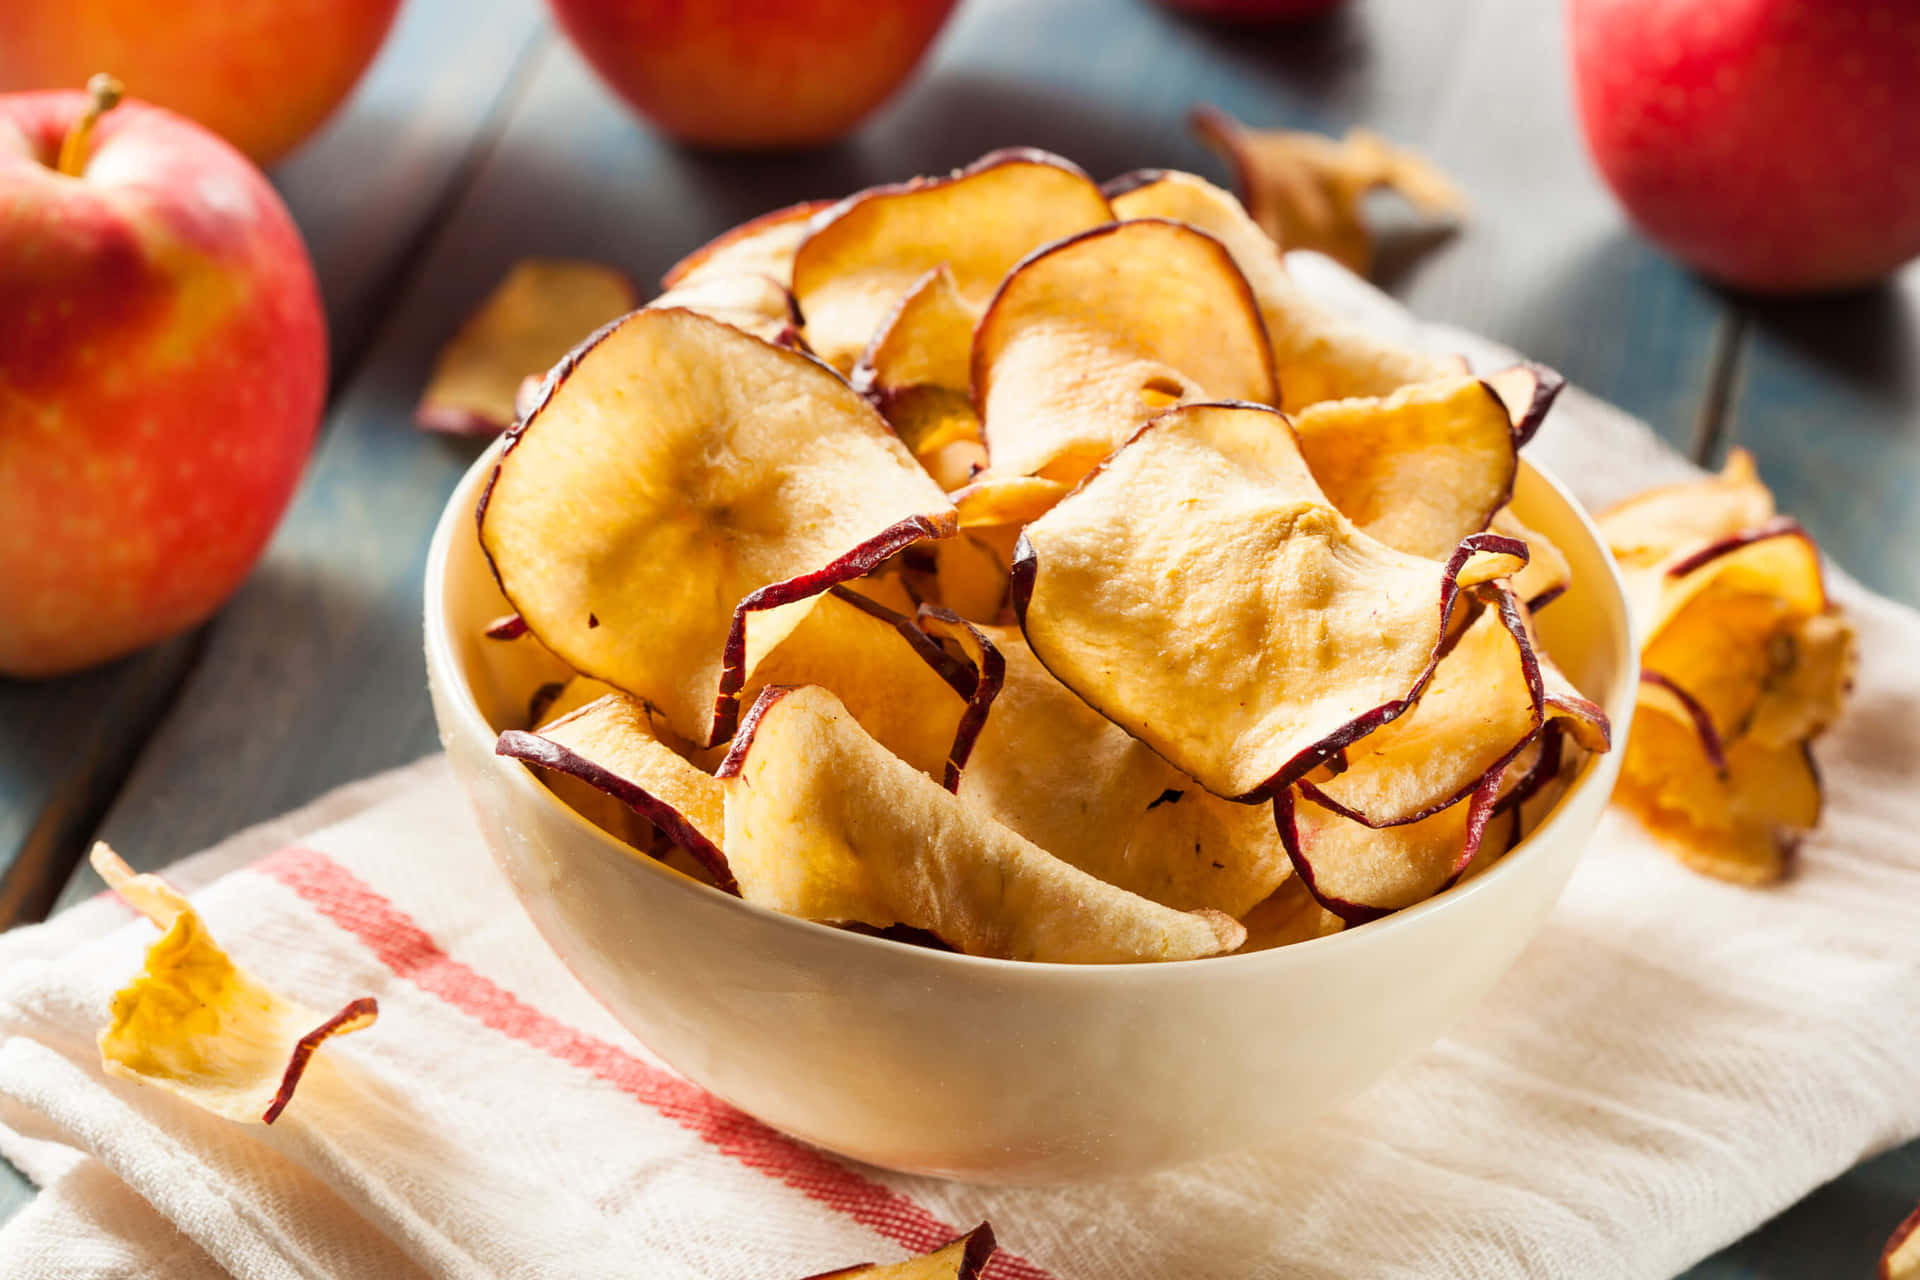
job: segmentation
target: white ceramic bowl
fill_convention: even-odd
[[[426,662],[442,740],[492,851],[539,930],[584,984],[646,1045],[693,1081],[779,1130],[849,1157],[898,1170],[978,1181],[1049,1183],[1134,1175],[1269,1142],[1356,1094],[1396,1063],[1420,1051],[1485,994],[1535,933],[1560,894],[1602,811],[1618,770],[1618,752],[1593,759],[1552,816],[1486,874],[1417,907],[1331,937],[1259,953],[1176,963],[1080,967],[991,960],[923,949],[788,918],[702,886],[630,852],[561,804],[523,764],[493,754],[497,727],[518,727],[537,672],[527,666],[530,647],[482,640],[482,624],[508,610],[478,548],[473,508],[495,459],[489,450],[450,498],[426,563]],[[1513,501],[1517,514],[1566,552],[1576,585],[1540,617],[1539,629],[1557,661],[1612,717],[1617,741],[1625,740],[1638,673],[1620,581],[1591,524],[1555,481],[1523,464]]]

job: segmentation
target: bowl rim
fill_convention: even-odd
[[[1253,952],[1209,956],[1183,961],[1090,964],[1010,959],[939,950],[848,930],[783,913],[724,892],[628,848],[561,801],[525,763],[494,754],[497,733],[482,714],[455,653],[446,618],[445,583],[455,530],[475,518],[475,505],[507,442],[504,435],[482,451],[456,484],[436,525],[425,562],[424,605],[425,656],[430,677],[453,710],[454,724],[442,726],[442,734],[462,733],[480,744],[503,784],[560,813],[587,837],[596,854],[643,867],[662,882],[667,892],[696,894],[694,901],[716,909],[748,913],[747,918],[780,930],[798,930],[817,945],[841,945],[894,961],[1043,980],[1185,982],[1199,975],[1244,976],[1264,967],[1297,963],[1305,948],[1321,959],[1338,947],[1373,947],[1487,893],[1521,859],[1546,855],[1535,847],[1565,819],[1572,799],[1585,788],[1613,784],[1631,725],[1634,690],[1639,680],[1639,650],[1633,639],[1625,584],[1590,513],[1549,470],[1522,456],[1518,463],[1570,509],[1607,568],[1606,585],[1621,627],[1615,642],[1621,675],[1609,716],[1615,748],[1592,758],[1544,820],[1485,873],[1411,906],[1332,934]]]

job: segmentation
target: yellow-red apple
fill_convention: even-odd
[[[204,619],[230,594],[261,552],[293,490],[320,418],[326,383],[326,327],[312,267],[296,227],[264,177],[241,154],[183,117],[133,101],[106,111],[87,138],[88,95],[72,92],[0,95],[0,585],[0,675],[35,676],[69,671],[131,651]]]
[[[595,70],[640,113],[674,138],[697,145],[746,149],[825,144],[846,134],[906,80],[944,23],[956,0],[700,0],[549,0],[559,22]]]
[[[188,116],[227,139],[262,166],[269,165],[318,128],[353,87],[381,45],[399,7],[399,0],[197,0],[187,3],[157,3],[153,0],[3,0],[0,4],[0,91],[66,88],[84,83],[89,75],[104,70],[118,77],[134,96]]]

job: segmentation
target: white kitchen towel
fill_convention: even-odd
[[[360,784],[177,867],[217,939],[270,983],[316,1007],[377,995],[380,1023],[322,1050],[293,1104],[272,1129],[233,1125],[100,1071],[94,1041],[114,988],[136,969],[154,930],[108,899],[0,939],[0,1148],[44,1189],[0,1234],[0,1276],[607,1276],[771,1280],[926,1248],[988,1217],[1008,1250],[989,1273],[998,1280],[1247,1280],[1259,1277],[1667,1277],[1869,1155],[1920,1133],[1920,632],[1920,617],[1835,576],[1834,591],[1860,625],[1862,657],[1853,710],[1820,746],[1829,810],[1788,885],[1756,892],[1690,875],[1610,816],[1544,930],[1476,1012],[1428,1051],[1289,1145],[1123,1184],[1055,1191],[969,1187],[860,1169],[786,1139],[681,1081],[622,1031],[545,948],[494,868],[440,759]],[[1531,451],[1596,502],[1687,471],[1642,425],[1570,391]],[[1299,260],[1295,270],[1313,289],[1382,328],[1412,333],[1404,313],[1323,262]],[[1429,329],[1421,339],[1495,363],[1504,355],[1466,335]]]

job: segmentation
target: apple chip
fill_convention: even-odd
[[[1369,275],[1374,261],[1375,242],[1364,215],[1363,202],[1370,193],[1384,189],[1399,195],[1420,215],[1454,225],[1464,219],[1468,204],[1456,186],[1432,164],[1410,150],[1395,147],[1373,132],[1354,128],[1341,140],[1309,132],[1249,129],[1217,108],[1200,107],[1189,118],[1196,135],[1215,150],[1231,168],[1246,208],[1268,235],[1284,249],[1310,249],[1325,254],[1361,276]]]
[[[1487,382],[1461,377],[1418,384],[1383,398],[1324,402],[1300,411],[1293,420],[1302,453],[1327,498],[1360,528],[1391,548],[1431,558],[1445,558],[1466,535],[1483,530],[1510,497],[1519,455],[1506,406]]]
[[[668,270],[661,282],[663,290],[673,290],[703,278],[748,275],[765,275],[784,287],[791,284],[794,254],[808,233],[811,218],[833,205],[834,201],[820,200],[795,204],[763,214],[733,228],[684,257]]]
[[[818,1274],[807,1280],[979,1280],[987,1263],[996,1252],[996,1242],[990,1224],[983,1222],[972,1231],[928,1254],[891,1264],[862,1264]]]
[[[1346,926],[1346,922],[1320,905],[1297,875],[1290,875],[1273,893],[1240,918],[1249,935],[1239,953],[1268,950],[1341,932]]]
[[[731,325],[774,345],[794,346],[799,344],[800,315],[787,288],[766,274],[721,274],[703,273],[656,297],[648,306],[652,308],[683,308]]]
[[[1161,415],[1046,515],[1026,528],[1014,565],[1012,600],[1033,651],[1065,685],[1217,795],[1244,799],[1277,793],[1411,706],[1432,674],[1458,597],[1458,573],[1471,553],[1522,550],[1498,535],[1472,534],[1444,563],[1392,550],[1360,531],[1321,494],[1283,417],[1253,405],[1187,406]]]
[[[848,372],[922,275],[944,264],[959,300],[977,312],[1016,263],[1039,247],[1112,218],[1097,185],[1072,164],[1042,151],[1014,149],[992,153],[951,175],[866,190],[817,215],[793,262],[793,291],[807,319],[805,335],[815,351],[841,371]]]
[[[1918,1208],[1896,1228],[1884,1247],[1877,1280],[1920,1280],[1920,1208]]]
[[[982,308],[963,299],[950,268],[943,262],[915,281],[884,320],[854,366],[850,379],[855,387],[875,398],[884,411],[886,397],[912,387],[937,387],[963,393],[969,389],[973,332]]]
[[[1492,531],[1522,543],[1528,550],[1528,563],[1511,578],[1510,587],[1531,613],[1536,613],[1564,593],[1572,582],[1571,568],[1564,554],[1544,535],[1521,522],[1509,506],[1503,506],[1494,516],[1488,526]]]
[[[691,311],[640,310],[609,329],[554,373],[541,405],[509,438],[479,511],[481,539],[503,592],[545,645],[577,671],[606,681],[658,708],[670,728],[699,746],[731,737],[744,670],[746,617],[862,575],[908,544],[953,534],[957,518],[949,501],[867,403],[836,375],[805,355],[775,347]]]
[[[110,1023],[97,1038],[105,1073],[152,1086],[221,1117],[238,1122],[272,1124],[289,1103],[313,1055],[326,1040],[371,1026],[378,1016],[377,1001],[371,997],[355,998],[330,1017],[279,995],[230,960],[215,943],[187,898],[155,875],[137,874],[104,843],[95,843],[89,860],[110,888],[163,932],[147,951],[144,971],[113,997]]]
[[[1642,568],[1658,563],[1680,548],[1711,543],[1766,524],[1776,515],[1773,497],[1759,479],[1752,455],[1742,448],[1731,449],[1720,475],[1697,481],[1653,488],[1617,504],[1596,517],[1596,523],[1613,556],[1626,568]]]
[[[1768,746],[1783,746],[1817,736],[1839,718],[1851,687],[1857,656],[1854,628],[1844,616],[1830,610],[1801,620],[1795,627],[1777,632],[1768,642],[1768,665],[1758,696],[1747,719],[1736,731]]]
[[[522,259],[514,267],[441,351],[414,415],[417,425],[430,430],[465,435],[491,435],[507,428],[517,417],[516,394],[525,378],[542,374],[596,329],[640,304],[632,281],[617,269],[593,262],[546,259]]]
[[[922,929],[967,954],[1068,963],[1101,963],[1192,958],[1232,950],[1245,939],[1239,922],[1218,912],[1178,912],[1105,883],[1054,857],[950,793],[868,736],[828,689],[767,688],[754,705],[719,772],[725,789],[726,849],[743,896],[750,902],[808,919]]]
[[[1279,248],[1231,194],[1188,172],[1153,170],[1130,174],[1106,185],[1113,212],[1123,219],[1162,218],[1185,222],[1215,237],[1227,248],[1253,291],[1269,337],[1282,399],[1277,406],[1290,413],[1321,401],[1386,395],[1411,384],[1467,373],[1464,361],[1386,344],[1361,327],[1333,314],[1299,288],[1288,274]]]
[[[972,370],[973,395],[981,414],[993,472],[1003,475],[1037,475],[1071,484],[1081,478],[1156,413],[1173,404],[1204,399],[1274,403],[1279,399],[1266,334],[1247,282],[1219,241],[1180,222],[1143,219],[1097,227],[1032,254],[1008,275],[976,330]]]
[[[1274,818],[1298,877],[1321,906],[1351,924],[1363,923],[1419,903],[1449,887],[1471,869],[1494,812],[1500,780],[1497,770],[1465,799],[1417,822],[1379,829],[1368,828],[1319,803],[1310,784],[1280,794],[1274,801]]]
[[[719,783],[671,749],[656,729],[644,704],[623,694],[612,693],[543,726],[536,732],[506,730],[498,739],[496,752],[577,780],[620,801],[696,862],[700,874],[728,892],[737,892],[718,838],[724,830]]]

